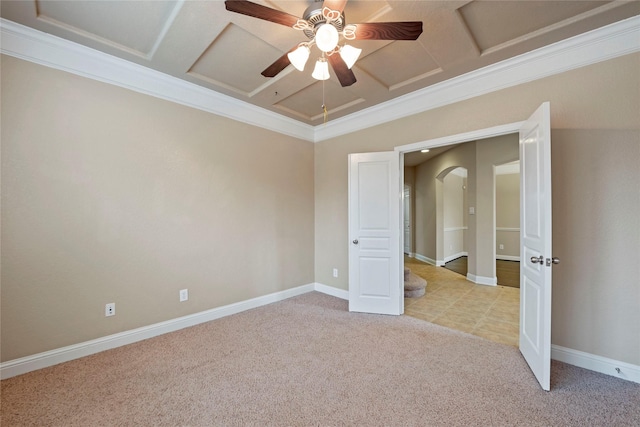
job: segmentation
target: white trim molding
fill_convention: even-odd
[[[90,355],[189,327],[269,304],[314,291],[320,292],[343,299],[348,301],[348,291],[331,287],[318,283],[312,283],[282,291],[185,316],[84,342],[1,363],[0,364],[0,379],[5,379]]]
[[[640,51],[640,16],[635,16],[518,56],[416,91],[389,101],[328,122],[315,130],[315,141],[318,142],[419,113],[546,77],[632,53]]]
[[[314,141],[314,130],[312,126],[279,114],[189,82],[70,41],[0,18],[0,53],[110,84],[183,105],[308,141]]]
[[[448,80],[340,118],[315,127],[188,82],[49,34],[0,18],[0,53],[111,84],[270,130],[309,141],[318,142],[489,93],[621,56],[640,51],[640,16],[636,16],[594,30]]]
[[[551,357],[552,359],[583,368],[637,383],[640,383],[640,366],[635,365],[596,355],[556,345],[551,345]]]
[[[468,252],[466,251],[461,251],[461,252],[445,257],[444,262],[446,263],[454,260],[464,256],[468,256]]]
[[[436,260],[430,258],[420,254],[416,253],[415,252],[414,257],[417,259],[423,262],[427,263],[431,265],[438,266]]]
[[[467,273],[466,279],[476,284],[482,285],[493,286],[497,286],[497,278],[495,277],[491,277],[479,276],[469,273]]]
[[[444,228],[444,232],[451,232],[455,231],[468,230],[468,227],[466,226],[459,226],[457,227],[446,227]]]
[[[519,232],[520,230],[520,228],[504,227],[496,227],[495,231],[510,232]]]
[[[497,254],[496,256],[496,260],[513,261],[520,261],[520,257],[518,256],[507,255],[503,255]]]
[[[313,283],[216,308],[123,332],[72,345],[1,363],[0,368],[0,379],[4,379],[76,359],[103,351],[115,348],[217,319],[276,302],[316,290],[317,284]],[[324,293],[329,293],[323,288]]]
[[[314,283],[314,290],[325,294],[339,298],[345,300],[349,300],[349,294],[348,290],[345,290],[329,286],[319,283]]]

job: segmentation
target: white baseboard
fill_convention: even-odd
[[[551,358],[563,362],[576,366],[590,370],[613,376],[640,384],[640,366],[630,364],[625,362],[621,362],[616,360],[579,351],[555,345],[551,345]]]
[[[436,260],[434,260],[423,255],[416,253],[415,252],[414,257],[417,259],[421,261],[432,265],[437,266],[437,264]]]
[[[93,354],[210,321],[310,292],[316,291],[342,299],[348,300],[348,291],[332,287],[319,283],[313,283],[217,308],[120,333],[33,355],[5,362],[0,364],[0,379],[5,379]],[[640,383],[640,366],[635,365],[555,345],[552,345],[551,354],[552,359],[630,381]]]
[[[139,328],[64,347],[0,363],[0,379],[4,379],[72,360],[146,339],[231,315],[296,296],[316,290],[340,297],[344,291],[348,298],[348,292],[322,285],[322,289],[316,289],[319,284],[313,283],[220,307]]]
[[[477,276],[473,274],[469,273],[467,273],[467,280],[468,280],[476,284],[483,285],[493,286],[497,286],[497,278],[495,277],[491,277]]]
[[[444,262],[446,263],[456,259],[464,256],[468,256],[468,252],[464,251],[445,257]]]
[[[503,255],[496,255],[496,259],[498,260],[513,261],[520,261],[520,257],[519,256]]]
[[[325,294],[339,298],[345,300],[349,300],[349,291],[332,287],[319,283],[314,283],[314,290]]]

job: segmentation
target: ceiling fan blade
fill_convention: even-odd
[[[415,40],[419,37],[423,30],[422,28],[423,24],[421,21],[410,21],[408,22],[380,22],[356,24],[355,39],[358,40]]]
[[[291,63],[287,55],[291,52],[298,48],[298,44],[293,48],[287,52],[278,59],[263,71],[260,73],[265,77],[274,77],[286,68]]]
[[[338,53],[326,57],[329,63],[330,63],[338,79],[343,87],[349,86],[356,82],[356,78],[352,70],[348,68],[346,64]]]
[[[325,0],[323,3],[323,7],[327,7],[332,10],[336,10],[342,12],[347,2],[347,0]]]
[[[296,24],[299,18],[293,15],[258,4],[245,0],[225,0],[225,6],[227,10],[245,15],[291,27]]]

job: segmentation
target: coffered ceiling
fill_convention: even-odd
[[[2,0],[0,12],[3,18],[107,53],[312,125],[323,123],[323,97],[331,120],[390,100],[397,97],[611,23],[640,14],[640,1],[522,0],[512,1],[458,0],[436,1],[373,1],[349,0],[344,11],[347,23],[403,21],[422,21],[424,31],[416,41],[354,41],[349,43],[364,50],[353,69],[358,82],[342,88],[334,75],[324,83],[311,78],[313,61],[321,53],[314,48],[305,70],[301,72],[290,66],[274,78],[264,78],[260,72],[300,42],[307,40],[303,33],[292,28],[227,11],[223,1],[62,1]],[[259,4],[300,17],[312,1],[254,0]]]

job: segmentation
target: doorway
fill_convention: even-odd
[[[426,293],[422,298],[405,298],[405,314],[451,328],[474,334],[497,342],[518,347],[519,336],[519,290],[496,286],[495,231],[495,199],[494,166],[506,160],[518,162],[518,134],[506,134],[499,136],[440,147],[438,152],[427,158],[421,153],[405,153],[405,177],[409,179],[416,195],[412,203],[431,204],[431,208],[408,206],[415,214],[413,235],[415,259],[405,258],[405,268],[427,280]],[[478,257],[478,251],[491,252],[489,257]],[[426,227],[436,227],[436,232],[429,232]],[[468,247],[470,240],[474,246],[471,252]],[[493,201],[488,205],[484,200]],[[423,216],[431,217],[425,221]]]
[[[397,147],[392,152],[360,153],[349,154],[349,195],[348,202],[350,243],[349,248],[349,311],[383,314],[400,314],[404,312],[404,301],[402,292],[404,259],[402,255],[404,235],[402,231],[404,154],[419,150],[428,151],[428,147],[437,147],[518,133],[519,148],[518,153],[522,170],[521,189],[521,255],[526,262],[521,265],[519,349],[543,389],[550,390],[551,314],[551,265],[559,263],[559,259],[552,257],[551,212],[551,126],[550,102],[544,102],[524,121]],[[495,236],[494,197],[469,197],[469,215],[475,215],[469,222],[469,268],[468,279],[477,284],[495,284]],[[469,189],[490,187],[493,192],[494,173],[492,169],[490,174],[476,171],[474,182],[469,181]],[[485,230],[487,218],[491,218],[491,250],[484,250],[485,241],[477,230]],[[363,263],[377,261],[380,275],[363,268]],[[487,153],[478,152],[475,159],[483,159]],[[439,259],[443,252],[434,250],[435,256]],[[360,239],[366,239],[366,245],[360,245]],[[481,276],[490,273],[493,277]],[[415,251],[420,248],[416,242]],[[376,231],[375,236],[369,231]]]

